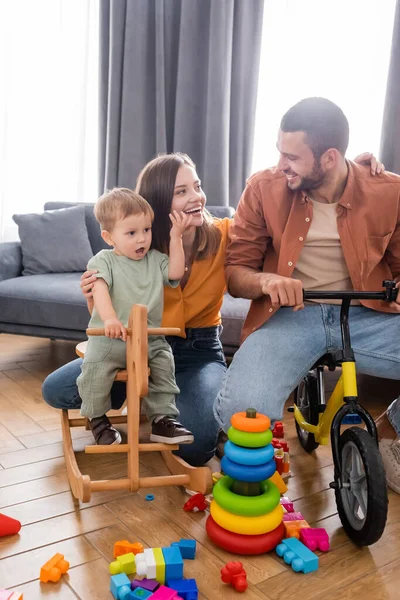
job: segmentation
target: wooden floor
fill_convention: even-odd
[[[110,599],[108,564],[112,559],[113,542],[119,539],[139,540],[148,547],[167,545],[181,537],[194,537],[199,544],[195,561],[185,561],[185,576],[197,578],[200,599],[221,600],[239,597],[233,589],[220,582],[219,570],[232,556],[213,546],[205,534],[205,513],[184,513],[182,507],[187,496],[178,488],[154,489],[155,501],[147,502],[145,489],[136,494],[121,492],[94,494],[91,503],[79,506],[70,494],[64,465],[58,412],[48,407],[41,398],[41,384],[46,374],[74,357],[74,343],[4,335],[0,336],[0,511],[21,521],[23,526],[18,536],[0,539],[0,588],[19,589],[27,600],[54,598],[65,600],[80,598],[85,600]],[[375,600],[400,598],[400,497],[390,492],[389,517],[384,537],[371,548],[358,549],[346,537],[337,518],[333,492],[327,488],[332,478],[332,461],[329,447],[320,448],[314,456],[305,455],[296,441],[293,424],[290,415],[285,419],[286,437],[290,444],[292,477],[289,482],[289,496],[311,525],[325,527],[331,536],[332,550],[321,556],[319,571],[309,575],[295,574],[273,554],[242,559],[248,575],[249,587],[243,598],[272,600],[313,599],[352,599]],[[125,459],[122,455],[94,456],[81,454],[80,463],[93,478],[116,477],[124,475]],[[57,552],[62,552],[71,565],[69,573],[57,584],[40,584],[38,578],[41,565]],[[381,382],[370,380],[361,385],[361,393],[368,397],[368,408],[376,415],[396,393],[395,386],[386,385],[383,399]],[[148,453],[142,460],[143,472],[150,474],[165,472],[160,456]],[[73,433],[75,448],[80,451],[92,438],[84,429],[74,429]]]

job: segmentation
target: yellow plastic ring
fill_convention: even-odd
[[[231,418],[231,425],[236,429],[241,431],[254,433],[267,431],[270,427],[270,420],[267,416],[260,413],[256,413],[256,418],[250,418],[246,416],[246,412],[239,412],[234,414]]]
[[[223,528],[234,533],[249,535],[255,535],[267,533],[277,528],[283,519],[283,507],[279,504],[269,513],[265,515],[256,517],[248,517],[235,515],[228,512],[222,508],[213,500],[210,506],[210,512],[215,522]]]

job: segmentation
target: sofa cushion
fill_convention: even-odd
[[[0,313],[2,322],[74,330],[85,330],[89,321],[89,314],[86,305],[86,301],[81,292],[79,282],[81,273],[55,273],[13,278],[0,282]]]
[[[21,275],[32,275],[48,273],[80,272],[86,269],[87,264],[93,254],[85,222],[84,206],[76,206],[61,210],[49,211],[38,214],[13,214],[13,219],[19,228],[19,235],[21,242],[23,270]]]

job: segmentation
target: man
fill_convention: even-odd
[[[214,407],[215,415],[223,430],[227,432],[231,415],[250,406],[274,419],[281,419],[285,401],[320,356],[341,343],[340,330],[340,301],[303,303],[303,290],[380,290],[383,279],[400,279],[400,177],[389,172],[373,178],[369,169],[345,159],[349,136],[348,121],[340,108],[324,98],[308,98],[293,106],[282,118],[277,145],[280,155],[278,167],[254,174],[248,181],[235,215],[226,261],[226,276],[229,293],[253,300],[243,328],[242,344],[234,358]],[[400,294],[397,302],[362,301],[351,309],[351,334],[358,372],[400,380]],[[400,444],[395,440],[392,444],[394,453]]]

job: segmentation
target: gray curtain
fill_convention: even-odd
[[[134,187],[138,173],[145,163],[160,152],[185,151],[195,162],[210,204],[236,206],[251,168],[253,138],[264,0],[101,0],[100,9],[100,191],[116,186]]]
[[[383,121],[380,154],[380,157],[384,164],[387,170],[400,174],[400,0],[397,0],[394,24],[390,62],[386,95]]]

